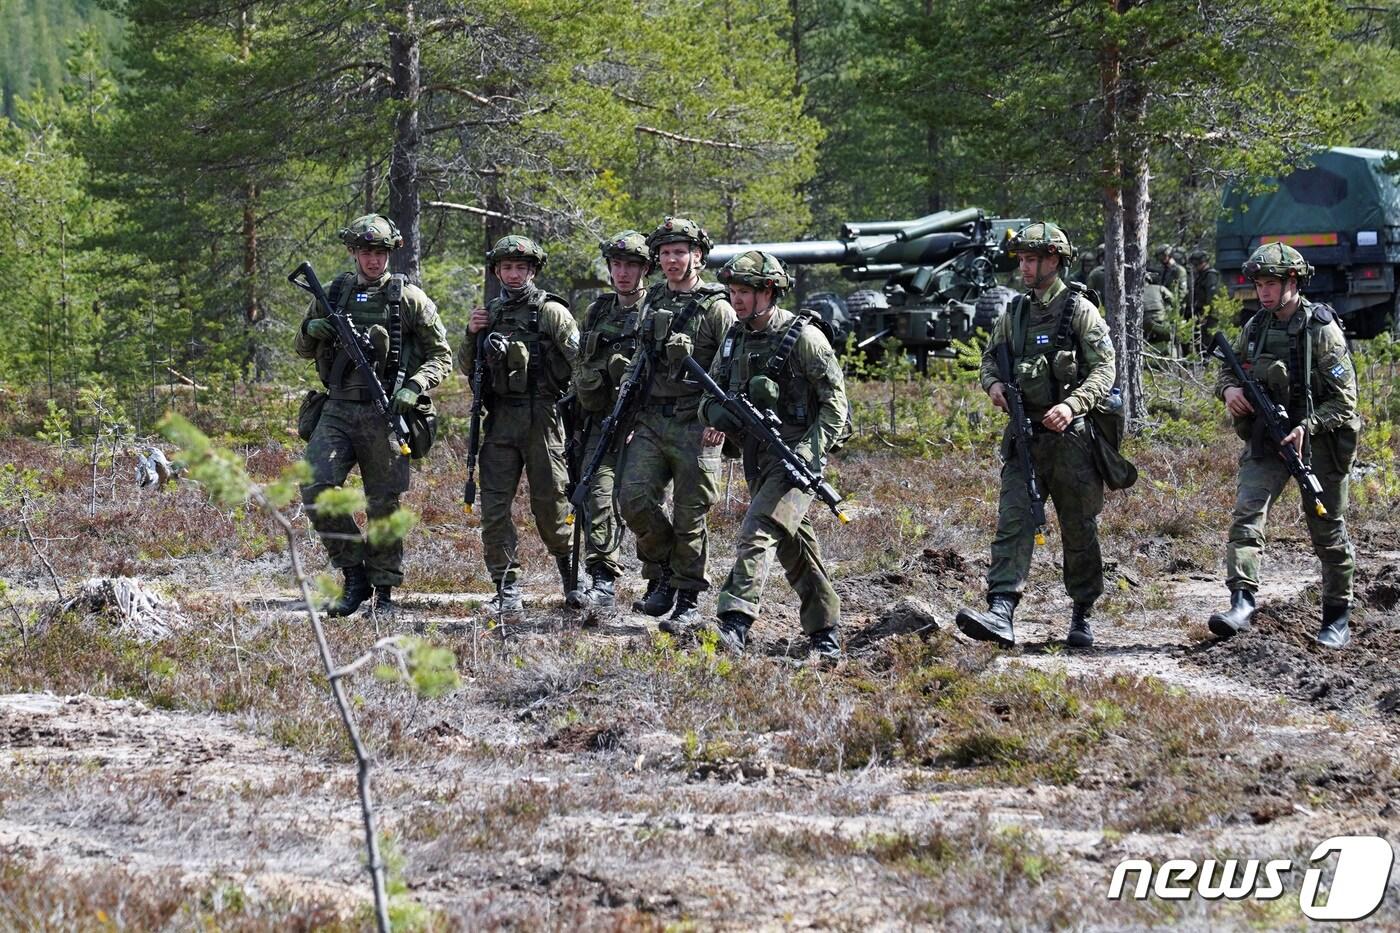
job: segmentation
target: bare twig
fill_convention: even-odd
[[[686,136],[643,125],[634,126],[636,132],[655,136],[675,142],[738,151],[757,151],[758,147],[754,146],[717,140]]]
[[[27,510],[28,501],[27,497],[21,496],[21,505],[19,516],[20,523],[30,546],[45,568],[58,596],[59,600],[65,600],[65,595],[53,567],[39,546],[33,534],[29,524]]]
[[[461,211],[483,216],[506,220],[517,223],[524,223],[520,219],[507,214],[469,205],[452,202],[438,201],[425,201],[422,206],[433,208]]]

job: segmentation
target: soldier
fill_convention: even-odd
[[[1094,292],[1099,301],[1103,301],[1103,293],[1106,273],[1104,266],[1104,261],[1106,254],[1106,244],[1100,243],[1096,250],[1096,265],[1091,271],[1086,281],[1088,288]]]
[[[1158,273],[1154,271],[1148,271],[1143,290],[1143,332],[1145,339],[1161,352],[1170,352],[1173,333],[1172,322],[1175,317],[1174,295],[1159,282]]]
[[[556,404],[566,392],[579,348],[578,329],[564,299],[541,290],[533,281],[548,259],[545,250],[526,237],[513,235],[501,238],[487,255],[488,269],[499,279],[503,291],[485,308],[474,308],[458,358],[459,369],[470,375],[478,352],[485,352],[483,385],[487,414],[479,456],[483,558],[498,593],[491,607],[500,614],[522,609],[516,532],[510,517],[522,472],[528,477],[531,509],[542,541],[556,562],[566,596],[570,592],[571,573],[563,423]]]
[[[575,390],[587,422],[581,429],[588,435],[580,462],[590,464],[601,440],[600,425],[615,404],[621,380],[636,349],[640,302],[645,290],[645,278],[653,267],[645,235],[628,229],[600,245],[614,291],[597,298],[585,312],[574,376]],[[571,605],[605,607],[614,605],[614,583],[623,571],[618,561],[623,527],[613,511],[618,453],[622,436],[611,438],[612,447],[601,460],[587,492],[583,519],[586,523],[586,566],[592,584],[570,597]]]
[[[1259,246],[1242,270],[1254,282],[1261,306],[1236,339],[1235,353],[1273,400],[1286,408],[1292,429],[1282,443],[1292,445],[1312,467],[1321,484],[1325,516],[1303,510],[1314,550],[1322,565],[1322,626],[1315,640],[1322,645],[1339,649],[1350,641],[1349,620],[1355,562],[1344,519],[1350,475],[1360,428],[1357,379],[1342,329],[1331,307],[1310,302],[1300,295],[1300,282],[1310,277],[1313,268],[1290,246],[1276,242]],[[1222,367],[1215,390],[1235,420],[1237,433],[1249,442],[1241,455],[1235,505],[1226,548],[1227,584],[1231,593],[1231,609],[1213,614],[1207,622],[1211,631],[1223,639],[1248,629],[1254,614],[1266,520],[1270,506],[1290,480],[1290,473],[1268,437],[1262,434],[1247,396],[1228,367]]]
[[[1195,322],[1197,340],[1202,348],[1209,347],[1219,323],[1213,304],[1222,292],[1220,273],[1210,265],[1208,254],[1203,250],[1197,249],[1190,254],[1189,260],[1192,265],[1192,286],[1185,314],[1186,318]]]
[[[302,500],[333,565],[344,572],[344,591],[327,610],[332,617],[352,614],[373,593],[373,611],[393,612],[392,587],[402,584],[403,541],[379,545],[365,539],[352,515],[320,516],[315,504],[324,491],[343,485],[353,466],[359,464],[370,521],[397,512],[400,497],[410,486],[410,461],[391,443],[389,428],[371,400],[368,384],[336,339],[336,329],[317,302],[313,302],[295,339],[295,350],[302,358],[313,359],[328,394],[304,455],[312,471],[312,481],[301,487]],[[451,372],[451,350],[435,305],[419,287],[388,271],[389,254],[404,243],[397,227],[385,217],[373,213],[359,217],[338,233],[357,269],[338,276],[327,290],[332,306],[348,312],[357,329],[366,329],[376,352],[372,360],[397,412],[408,413]],[[397,360],[390,349],[399,342]]]
[[[1008,343],[1029,418],[1034,422],[1034,441],[1031,452],[1034,467],[1055,508],[1063,541],[1063,577],[1074,607],[1067,642],[1072,647],[1088,647],[1094,644],[1088,616],[1103,587],[1103,571],[1097,532],[1097,517],[1104,500],[1104,485],[1096,467],[1086,415],[1107,399],[1115,379],[1114,351],[1108,329],[1096,306],[1075,286],[1066,287],[1057,276],[1059,266],[1073,259],[1074,251],[1065,233],[1053,223],[1033,223],[1020,230],[1007,248],[1018,256],[1020,273],[1027,290],[998,319],[983,356],[981,382],[996,407],[1007,410],[1005,391],[996,367],[996,345]],[[1012,449],[1013,433],[1009,427],[1004,438],[997,532],[991,550],[986,613],[964,608],[955,616],[959,628],[972,638],[1014,645],[1013,616],[1029,572],[1036,530],[1032,524],[1027,479]]]
[[[1159,283],[1173,296],[1175,308],[1184,308],[1187,296],[1187,273],[1183,266],[1176,261],[1170,244],[1162,243],[1157,245],[1154,255],[1158,263]]]
[[[634,533],[648,589],[634,608],[656,618],[672,613],[662,630],[679,633],[698,620],[697,595],[707,587],[707,513],[719,496],[721,447],[702,442],[704,427],[697,419],[701,390],[683,377],[679,362],[689,355],[708,368],[735,316],[721,286],[703,283],[699,274],[713,241],[697,223],[680,217],[669,217],[646,238],[651,257],[666,278],[646,294],[641,339],[653,341],[654,366],[623,457],[619,502],[625,522]],[[666,485],[674,483],[672,516],[668,518],[663,507]]]
[[[819,473],[832,446],[842,440],[847,426],[848,407],[841,367],[821,324],[776,306],[792,285],[791,279],[775,256],[751,250],[732,259],[718,274],[738,315],[709,371],[719,387],[729,392],[747,394],[756,407],[773,411],[781,422],[779,433],[785,443]],[[753,444],[743,444],[743,464],[751,501],[739,532],[734,563],[717,600],[720,639],[732,651],[743,652],[749,629],[757,615],[774,551],[800,601],[800,620],[815,655],[835,659],[842,653],[836,636],[841,604],[824,565],[808,512],[815,497],[792,486],[780,457]],[[700,418],[707,426],[704,443],[721,444],[727,435],[742,437],[742,423],[709,395],[701,403]]]

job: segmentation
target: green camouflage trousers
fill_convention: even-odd
[[[750,485],[751,501],[738,534],[735,563],[722,588],[717,601],[717,612],[740,612],[751,620],[757,618],[763,591],[775,552],[789,583],[800,598],[800,622],[807,635],[839,625],[840,602],[823,561],[808,512],[815,497],[790,486],[780,465],[774,463]]]
[[[1355,452],[1355,432],[1347,427],[1317,436],[1312,443],[1312,466],[1323,488],[1321,500],[1328,513],[1324,518],[1303,510],[1315,554],[1322,565],[1322,600],[1332,603],[1350,602],[1353,594],[1354,554],[1345,523],[1350,471]],[[1295,485],[1282,459],[1271,454],[1263,457],[1250,457],[1251,450],[1247,444],[1240,460],[1236,501],[1226,547],[1227,584],[1231,590],[1243,589],[1255,592],[1259,586],[1261,560],[1269,508],[1286,486]]]
[[[584,502],[585,566],[590,573],[606,572],[615,579],[622,575],[622,568],[619,561],[622,530],[621,522],[613,507],[619,437],[614,434],[612,448],[601,458]],[[602,417],[598,416],[594,420],[583,454],[581,469],[586,468],[594,456],[601,441],[600,432]]]
[[[693,411],[667,415],[660,409],[643,409],[636,421],[623,457],[619,502],[624,520],[636,537],[638,556],[643,564],[644,579],[660,579],[662,567],[670,566],[672,585],[679,589],[698,591],[708,588],[706,573],[707,551],[707,513],[720,496],[720,446],[702,447],[703,428]],[[672,516],[668,518],[663,507],[667,483],[674,483]]]
[[[562,423],[552,400],[540,399],[518,405],[499,400],[486,419],[479,459],[481,507],[481,528],[484,562],[494,584],[513,583],[519,577],[518,538],[510,515],[523,471],[528,481],[531,508],[541,539],[552,556],[564,556],[570,552],[569,506],[565,492],[567,471]]]
[[[312,471],[312,481],[301,487],[302,501],[334,567],[341,569],[364,564],[372,586],[399,586],[402,582],[402,540],[375,548],[366,541],[352,515],[320,517],[314,505],[324,490],[343,486],[352,468],[359,464],[367,505],[367,517],[372,520],[390,515],[399,508],[400,495],[410,487],[410,461],[390,445],[388,426],[371,403],[328,398],[304,456]]]
[[[1082,419],[1076,419],[1063,434],[1037,433],[1032,438],[1032,457],[1043,495],[1052,502],[1063,545],[1063,575],[1066,591],[1074,602],[1092,605],[1103,592],[1103,571],[1096,522],[1104,500],[1104,487],[1094,462],[1089,435]],[[1021,594],[1029,574],[1036,533],[1030,518],[1030,500],[1019,458],[1012,455],[1009,430],[1002,447],[1005,462],[1002,468],[997,531],[991,549],[991,565],[987,576],[988,594]]]

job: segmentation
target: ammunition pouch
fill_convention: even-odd
[[[1076,353],[1071,350],[1057,350],[1054,354],[1051,369],[1054,380],[1061,386],[1073,386],[1077,380],[1078,374],[1078,365]]]
[[[320,390],[310,389],[301,401],[297,417],[297,429],[298,435],[302,441],[309,442],[315,430],[321,416],[324,405],[329,397],[328,393]]]
[[[1055,380],[1050,359],[1042,353],[1016,359],[1016,376],[1023,393],[1026,407],[1030,410],[1045,410],[1056,404]]]

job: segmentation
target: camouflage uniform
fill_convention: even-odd
[[[1312,466],[1322,484],[1325,517],[1303,510],[1314,550],[1322,565],[1322,596],[1324,603],[1350,603],[1353,595],[1354,556],[1345,523],[1350,471],[1354,459],[1360,425],[1357,381],[1343,332],[1329,308],[1301,299],[1299,309],[1285,322],[1268,311],[1258,311],[1235,340],[1235,353],[1275,401],[1288,408],[1290,425],[1304,424],[1309,442]],[[1231,590],[1257,591],[1268,509],[1291,480],[1283,460],[1271,449],[1268,439],[1253,437],[1255,417],[1242,418],[1236,429],[1250,440],[1241,454],[1235,507],[1226,550],[1227,584]],[[1310,399],[1291,381],[1288,363],[1295,343],[1310,361]],[[1228,367],[1220,368],[1215,395],[1223,400],[1225,389],[1240,386]]]
[[[1103,592],[1103,575],[1096,521],[1104,500],[1104,486],[1095,464],[1091,442],[1083,416],[1107,398],[1115,380],[1115,357],[1106,323],[1092,303],[1057,280],[1052,280],[1043,297],[1033,293],[1013,303],[997,321],[982,360],[981,382],[985,391],[998,381],[994,347],[1009,340],[1028,415],[1036,427],[1031,457],[1049,500],[1053,502],[1064,545],[1063,572],[1066,591],[1076,605],[1091,606]],[[987,580],[989,595],[1020,596],[1029,573],[1035,533],[1031,523],[1026,478],[1012,450],[1012,434],[1009,426],[1002,442],[1003,458],[997,528]],[[1076,418],[1062,434],[1041,429],[1039,423],[1051,407],[1063,400]],[[1069,351],[1055,350],[1062,313],[1072,313],[1073,342]]]
[[[1174,294],[1158,282],[1156,273],[1149,273],[1143,289],[1143,333],[1146,340],[1161,349],[1169,345],[1173,334],[1171,322],[1175,316],[1175,299]]]
[[[1197,339],[1202,347],[1208,346],[1219,326],[1217,314],[1212,305],[1223,293],[1220,272],[1212,266],[1202,270],[1194,270],[1192,286],[1184,316],[1188,319],[1196,322]],[[1204,260],[1208,257],[1202,250],[1192,253],[1193,264],[1198,260]]]
[[[580,463],[591,464],[601,440],[601,423],[614,407],[621,378],[636,350],[641,307],[639,299],[629,307],[617,293],[608,293],[595,300],[585,312],[580,337],[580,350],[574,369],[575,392],[587,422],[583,428],[588,436]],[[614,510],[617,460],[627,426],[621,426],[612,440],[612,446],[599,463],[584,504],[586,566],[590,574],[616,579],[623,572],[619,561],[622,525]],[[634,231],[625,231],[602,246],[605,261],[611,257],[641,259],[628,253],[628,248],[645,250],[644,236]]]
[[[1161,285],[1172,295],[1174,307],[1179,309],[1185,307],[1187,296],[1187,281],[1188,275],[1186,269],[1172,258],[1170,248],[1165,245],[1159,245],[1155,254],[1157,261],[1156,271]],[[1167,259],[1162,258],[1165,252]]]
[[[302,500],[334,566],[349,572],[361,568],[370,586],[391,587],[402,584],[402,541],[376,546],[364,539],[352,515],[320,517],[314,505],[324,490],[342,486],[355,464],[360,467],[370,521],[393,514],[410,483],[409,461],[391,442],[389,429],[372,402],[361,374],[334,340],[319,339],[307,333],[308,323],[325,316],[322,308],[313,301],[293,343],[298,356],[316,361],[317,372],[329,395],[304,454],[312,472],[312,481],[301,487]],[[451,370],[451,350],[435,304],[415,285],[404,282],[400,307],[402,346],[399,371],[404,375],[403,387],[425,394],[436,388]],[[358,272],[341,274],[328,290],[349,313],[357,329],[383,328],[386,333],[391,330],[391,311],[386,290],[394,276],[387,270],[372,282]],[[391,394],[395,388],[395,374],[386,371],[387,352],[374,357],[381,380]],[[342,233],[377,222],[391,228],[387,221],[372,215],[357,221]]]
[[[777,383],[777,404],[771,408],[781,421],[779,433],[786,445],[820,472],[833,445],[840,440],[847,425],[848,407],[842,370],[829,341],[818,326],[776,307],[762,330],[755,332],[742,322],[734,324],[709,372],[726,392],[749,394],[752,379],[767,376]],[[758,615],[763,590],[775,551],[789,583],[799,595],[801,627],[808,636],[829,631],[839,624],[840,602],[822,558],[808,512],[815,496],[793,487],[778,456],[752,442],[743,445],[745,476],[750,492],[750,503],[736,541],[736,559],[717,600],[717,610],[722,619],[732,613],[742,616],[744,630]],[[793,326],[800,327],[777,376],[769,366]],[[714,426],[720,404],[707,396],[702,403],[701,420]]]
[[[563,423],[556,405],[569,386],[572,366],[578,355],[579,341],[576,323],[563,300],[540,289],[530,282],[515,297],[504,291],[488,305],[489,324],[479,334],[468,334],[458,351],[457,364],[462,372],[471,374],[480,342],[487,355],[484,383],[486,415],[479,457],[483,559],[498,593],[518,593],[518,538],[510,515],[522,473],[528,478],[531,508],[540,538],[567,580],[571,544],[565,488],[568,481]],[[521,237],[507,237],[491,253],[495,257],[508,241],[523,241],[536,251],[538,247]]]
[[[667,588],[689,595],[692,607],[694,594],[707,589],[707,513],[717,500],[720,487],[721,447],[702,445],[703,427],[696,417],[702,392],[668,361],[662,345],[678,333],[690,337],[692,357],[708,369],[735,316],[721,286],[703,283],[691,292],[673,292],[665,281],[651,288],[644,300],[640,339],[654,341],[653,373],[621,459],[619,504],[626,524],[634,532],[645,578],[663,591]],[[672,516],[668,518],[663,507],[667,485],[674,483]],[[658,311],[671,322],[658,334]]]

